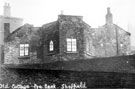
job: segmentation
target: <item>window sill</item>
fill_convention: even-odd
[[[57,53],[56,51],[50,51],[48,54],[48,56],[51,56]]]
[[[29,56],[20,56],[17,58],[22,59],[27,59],[31,57]]]
[[[77,52],[65,52],[68,53],[79,53]]]

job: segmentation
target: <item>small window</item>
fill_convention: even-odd
[[[77,50],[76,43],[76,39],[71,38],[67,38],[67,51],[70,52],[76,52]]]
[[[20,56],[28,56],[29,54],[29,44],[20,44]]]
[[[50,51],[53,51],[54,49],[53,41],[51,39],[50,44]]]

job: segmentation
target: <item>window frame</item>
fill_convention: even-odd
[[[49,43],[49,50],[50,52],[54,51],[54,42],[51,40]]]
[[[26,43],[22,43],[20,44],[19,45],[19,55],[20,57],[24,57],[29,56],[29,53],[30,49],[29,51],[30,44]],[[21,53],[22,50],[22,55]],[[22,44],[22,48],[21,46]]]
[[[75,38],[67,38],[66,41],[66,47],[67,53],[77,53],[77,39]]]

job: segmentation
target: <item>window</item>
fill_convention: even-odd
[[[50,44],[50,51],[53,51],[54,50],[53,41],[51,39]]]
[[[76,39],[71,38],[67,38],[67,51],[70,52],[76,52],[77,51],[76,47],[77,49],[76,44]]]
[[[120,47],[123,47],[123,44],[121,42]]]
[[[20,44],[20,56],[28,56],[29,54],[29,44]]]

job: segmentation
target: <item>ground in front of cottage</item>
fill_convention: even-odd
[[[44,89],[43,88],[44,86],[45,88],[45,83],[47,88],[47,85],[51,87],[51,86],[56,85],[54,86],[58,89],[62,89],[61,88],[65,83],[65,88],[67,84],[67,86],[72,86],[72,84],[76,85],[80,85],[81,87],[92,88],[124,88],[135,87],[135,74],[127,73],[114,73],[108,72],[110,73],[104,72],[97,72],[87,71],[83,72],[71,71],[53,70],[35,69],[21,69],[12,68],[14,69],[9,68],[1,67],[0,72],[0,89],[8,88],[11,89],[16,86],[19,85],[26,86],[26,88],[28,84],[29,87],[27,89],[35,89],[37,88],[32,87],[35,85],[39,86],[39,88],[36,89]],[[86,89],[84,88],[78,88],[81,89]],[[41,88],[40,88],[40,86],[43,87]]]

